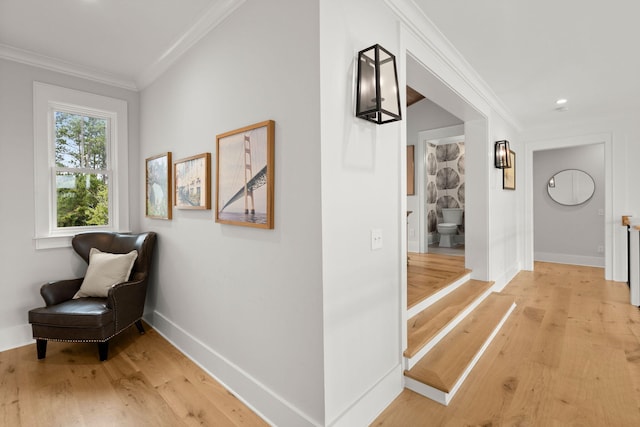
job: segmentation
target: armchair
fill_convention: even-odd
[[[127,280],[108,288],[107,297],[93,296],[73,298],[80,290],[84,278],[54,281],[43,285],[40,291],[46,306],[29,310],[29,322],[32,326],[33,336],[36,340],[38,360],[46,357],[47,341],[90,342],[98,343],[100,361],[105,361],[108,356],[108,341],[134,323],[140,333],[145,333],[140,319],[143,313],[152,255],[156,240],[156,234],[152,232],[137,234],[125,234],[109,232],[92,232],[75,235],[72,240],[72,248],[89,264],[92,248],[111,254],[126,254],[136,249],[137,255]]]

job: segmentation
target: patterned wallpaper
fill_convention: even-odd
[[[434,237],[437,232],[436,224],[442,222],[442,208],[464,208],[465,198],[465,149],[464,142],[439,145],[427,144],[426,187],[426,219],[429,243],[436,241]],[[464,234],[464,216],[463,224],[458,227],[459,234]]]

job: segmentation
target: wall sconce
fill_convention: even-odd
[[[550,188],[555,188],[555,176],[549,179],[548,186]]]
[[[357,117],[380,124],[401,120],[400,99],[395,58],[396,57],[377,44],[359,52],[358,56],[356,114]]]
[[[512,167],[511,160],[509,155],[510,151],[509,142],[506,140],[502,140],[500,141],[496,141],[495,146],[495,167],[499,169],[507,169]]]

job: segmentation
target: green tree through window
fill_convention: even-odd
[[[57,227],[105,226],[109,224],[109,201],[107,137],[108,119],[60,111],[55,111],[55,182],[57,193]]]

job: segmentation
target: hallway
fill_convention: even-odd
[[[380,426],[413,426],[512,425],[545,426],[552,425],[621,426],[640,425],[640,311],[628,303],[629,298],[627,284],[604,280],[603,269],[598,268],[536,262],[534,272],[521,271],[506,287],[503,292],[516,298],[517,307],[447,408],[406,389],[371,425]]]

